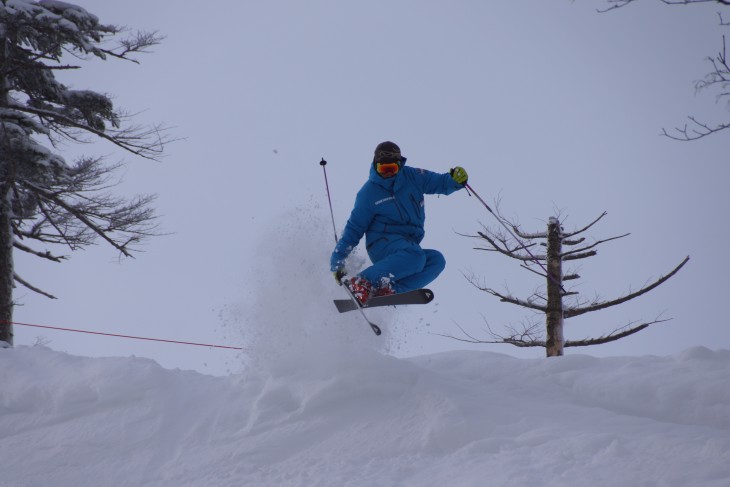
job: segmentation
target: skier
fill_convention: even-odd
[[[338,284],[345,284],[361,304],[365,304],[370,297],[381,296],[409,291],[423,287],[434,280],[445,268],[445,259],[438,250],[422,249],[419,245],[424,236],[424,194],[449,194],[464,187],[468,178],[467,172],[461,167],[456,167],[448,173],[440,174],[422,169],[405,167],[406,158],[402,157],[400,149],[394,142],[386,141],[376,146],[368,180],[357,194],[354,207],[342,235],[331,256],[331,269]],[[345,260],[361,239],[364,234],[366,238],[366,249],[373,264],[352,278],[342,280],[345,275]]]

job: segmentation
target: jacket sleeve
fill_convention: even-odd
[[[333,272],[343,267],[346,259],[352,251],[358,244],[370,225],[374,215],[370,206],[367,202],[361,191],[356,198],[354,207],[344,229],[341,237],[338,241],[331,256],[330,263],[331,271]]]
[[[422,189],[425,194],[439,194],[448,195],[464,187],[464,186],[458,183],[451,177],[450,173],[445,173],[441,174],[423,169],[417,169],[417,174],[421,184]]]

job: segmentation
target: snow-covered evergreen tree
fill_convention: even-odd
[[[114,184],[110,176],[119,165],[110,165],[97,158],[83,158],[69,165],[56,151],[59,140],[80,142],[99,137],[139,156],[154,159],[161,154],[164,141],[159,127],[134,126],[112,103],[108,96],[92,91],[70,89],[56,79],[56,72],[80,67],[66,63],[68,58],[77,61],[92,58],[113,58],[133,60],[129,56],[159,42],[160,38],[155,33],[138,33],[127,39],[119,39],[116,47],[105,47],[107,42],[121,33],[120,27],[101,24],[98,18],[79,6],[55,0],[0,0],[0,341],[12,345],[13,286],[16,281],[36,292],[53,297],[22,279],[13,268],[14,248],[58,263],[64,257],[37,246],[60,244],[72,250],[82,248],[99,236],[127,256],[139,240],[154,233],[155,221],[151,206],[152,196],[140,196],[130,201],[112,196],[107,190]]]

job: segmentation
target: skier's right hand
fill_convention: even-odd
[[[332,273],[338,285],[342,285],[342,278],[346,275],[346,271],[343,269],[338,269]]]

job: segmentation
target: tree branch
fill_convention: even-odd
[[[452,335],[442,334],[434,334],[437,336],[448,338],[467,343],[478,344],[508,344],[522,348],[535,347],[546,347],[546,342],[537,338],[538,334],[538,324],[525,325],[520,333],[510,326],[513,335],[507,336],[501,336],[493,332],[488,323],[486,325],[491,337],[489,340],[477,338],[465,331],[457,322],[456,324],[464,337],[460,338]]]
[[[464,337],[459,337],[446,334],[434,334],[437,336],[448,338],[467,343],[476,344],[507,344],[522,348],[539,347],[546,348],[546,341],[539,338],[537,330],[537,323],[530,326],[524,326],[522,331],[518,332],[511,327],[512,334],[507,336],[502,336],[497,334],[492,331],[488,324],[486,326],[492,339],[480,339],[470,334],[462,327],[457,322],[456,325]],[[629,328],[631,324],[617,329],[607,335],[598,338],[578,340],[569,340],[564,343],[564,347],[577,347],[597,345],[608,343],[627,337],[645,329],[653,324],[665,322],[670,320],[656,320]]]
[[[597,255],[597,251],[589,251],[589,252],[578,254],[569,255],[563,258],[564,261],[577,260],[591,257]]]
[[[696,3],[718,3],[724,5],[730,5],[730,0],[660,0],[664,3],[668,5],[686,5]],[[607,0],[608,3],[613,5],[603,10],[597,9],[598,13],[603,13],[611,11],[625,6],[632,3],[637,0]]]
[[[121,245],[107,235],[105,231],[101,229],[92,221],[88,218],[84,212],[78,211],[72,206],[68,204],[61,198],[56,195],[45,190],[35,185],[28,183],[24,183],[40,194],[45,198],[55,203],[83,223],[90,229],[105,240],[111,245],[127,257],[133,257],[125,247],[126,244]]]
[[[563,245],[565,245],[572,246],[577,245],[585,241],[585,237],[582,237],[576,240],[568,240],[563,238],[561,241]]]
[[[27,288],[37,293],[45,296],[51,299],[57,299],[56,297],[37,288],[33,286],[21,278],[16,274],[14,274],[14,280],[18,282]]]
[[[594,339],[572,340],[567,341],[564,343],[564,347],[572,347],[589,346],[603,344],[618,340],[636,333],[648,327],[653,324],[665,322],[670,320],[655,320],[627,329],[625,327],[617,329],[607,335]]]
[[[500,301],[509,303],[513,304],[530,309],[533,309],[544,313],[547,311],[547,307],[545,306],[538,305],[529,301],[522,300],[518,298],[512,296],[504,295],[494,290],[495,289],[481,287],[475,284],[477,288],[500,299]]]
[[[586,226],[576,231],[569,233],[562,233],[562,237],[565,239],[569,238],[584,232],[589,229],[605,216],[608,214],[605,210],[602,214],[593,221]]]
[[[518,250],[528,248],[533,246],[536,244],[522,245],[522,244],[517,248],[512,249],[508,248],[506,239],[499,241],[503,244],[504,248],[498,245],[494,238],[490,237],[487,233],[482,232],[478,232],[480,237],[488,241],[495,251],[496,251],[517,260],[526,261],[533,261],[534,259],[530,256],[517,253]],[[546,257],[543,255],[536,256],[536,258],[543,261]],[[489,249],[481,249],[484,250],[491,250]]]
[[[631,234],[626,232],[626,234],[597,241],[593,244],[588,246],[562,253],[561,256],[563,258],[579,253],[580,253],[595,247],[603,243],[618,239],[623,238]],[[566,260],[571,260],[569,259],[563,259]]]
[[[52,261],[60,263],[65,257],[56,256],[51,254],[49,251],[43,252],[36,251],[31,248],[24,245],[17,241],[14,241],[13,244],[14,247],[20,250]]]
[[[157,45],[165,38],[159,35],[155,30],[154,32],[137,32],[133,38],[121,40],[118,48],[121,52],[116,52],[112,50],[99,49],[102,53],[121,59],[133,62],[139,64],[137,60],[129,58],[126,56],[131,53],[145,53],[149,52],[147,48]]]
[[[683,128],[675,128],[675,131],[681,135],[671,135],[666,129],[662,129],[662,135],[674,140],[681,141],[691,141],[699,139],[720,131],[730,128],[730,123],[723,123],[719,124],[714,127],[710,127],[708,124],[697,121],[695,117],[689,115],[688,118],[698,128],[690,129],[687,123]]]
[[[569,308],[564,311],[564,317],[569,318],[614,306],[628,301],[644,294],[659,286],[673,276],[689,261],[690,257],[688,255],[684,260],[667,275],[657,280],[653,283],[640,289],[640,290],[617,299],[611,301],[598,303],[582,308]]]
[[[160,127],[154,127],[146,131],[137,131],[136,134],[134,129],[123,130],[116,133],[110,134],[86,124],[78,122],[56,111],[10,103],[7,107],[38,116],[42,118],[49,119],[54,123],[58,123],[86,131],[106,140],[134,154],[147,159],[156,160],[162,152],[163,147],[167,140],[164,140],[161,134],[164,129]],[[148,143],[139,143],[152,136],[154,136],[153,140]]]

